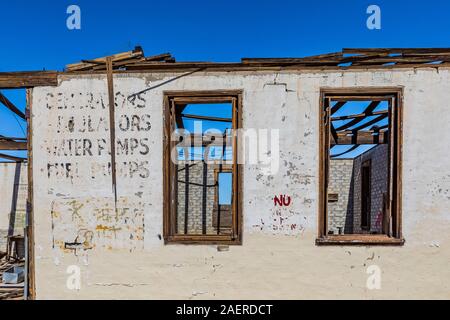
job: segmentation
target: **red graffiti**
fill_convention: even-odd
[[[291,203],[291,197],[289,196],[283,195],[279,195],[281,196],[275,196],[274,199],[274,206],[278,206],[277,205],[281,207],[285,206],[289,206]]]

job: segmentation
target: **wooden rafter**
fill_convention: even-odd
[[[7,160],[21,162],[26,160],[26,158],[24,158],[8,155],[1,153],[0,154],[0,158],[6,159]]]
[[[357,124],[362,121],[365,117],[371,115],[375,109],[380,103],[382,101],[372,101],[369,105],[364,111],[365,116],[361,117],[355,118],[347,123],[337,128],[336,127],[336,131],[339,131],[347,129]]]
[[[356,144],[360,145],[371,144],[369,145],[376,144],[387,144],[389,140],[389,136],[388,131],[375,132],[373,131],[358,131],[354,132],[341,132],[337,133],[337,139],[331,141],[331,145],[347,145]]]
[[[362,130],[383,120],[387,118],[388,116],[387,112],[386,114],[379,115],[379,116],[357,127],[352,129],[352,131],[356,131]]]
[[[7,97],[0,92],[0,103],[7,107],[8,109],[23,119],[26,120],[26,118],[25,114],[16,107]]]
[[[27,142],[17,142],[13,140],[11,140],[0,138],[0,150],[27,150]]]
[[[57,77],[58,73],[53,71],[37,71],[33,72],[0,72],[0,88],[6,89],[7,88],[25,88],[41,86],[56,86],[58,83]]]
[[[219,122],[232,122],[232,119],[230,118],[214,117],[208,116],[204,116],[188,114],[181,114],[181,116],[182,118],[193,119],[210,121]]]
[[[351,152],[355,150],[360,146],[358,145],[353,145],[353,146],[344,152],[334,155],[331,156],[331,158],[334,158],[342,156]]]

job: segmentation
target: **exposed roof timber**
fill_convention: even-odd
[[[357,124],[363,120],[364,120],[365,117],[371,115],[375,109],[380,103],[382,101],[372,101],[364,111],[364,113],[365,115],[366,116],[355,118],[347,123],[337,128],[336,127],[336,131],[339,131],[347,129]]]
[[[165,63],[170,62],[175,62],[175,59],[168,53],[161,54],[153,56],[145,57],[142,47],[137,46],[134,50],[116,54],[106,57],[102,57],[94,59],[88,60],[83,60],[79,63],[70,64],[66,65],[66,71],[71,72],[77,71],[92,70],[106,70],[106,58],[110,57],[112,61],[113,65],[113,69],[120,68],[132,64],[140,62],[142,63],[163,62]]]
[[[332,121],[339,121],[353,119],[360,118],[364,118],[368,116],[383,115],[385,114],[388,115],[388,110],[381,110],[383,111],[378,111],[369,113],[365,113],[349,115],[334,117],[331,118]]]
[[[7,88],[27,88],[41,86],[55,86],[59,83],[57,77],[58,73],[54,71],[34,71],[30,72],[0,72],[0,88],[6,89]]]
[[[371,131],[359,131],[355,132],[341,132],[337,133],[337,141],[331,141],[331,145],[350,145],[355,144],[362,145],[371,144],[369,145],[376,144],[387,144],[389,140],[389,136],[388,131],[375,132]]]
[[[193,119],[210,121],[221,122],[232,122],[232,119],[230,118],[214,117],[208,116],[204,116],[188,114],[181,114],[181,116],[182,118]]]
[[[360,146],[358,145],[353,145],[353,146],[344,152],[337,154],[331,156],[331,158],[334,158],[342,156],[351,152],[355,150]]]
[[[0,92],[0,103],[7,107],[8,109],[20,117],[24,120],[26,120],[26,118],[25,114],[21,111],[5,96]]]
[[[0,139],[0,150],[27,150],[27,142],[19,142],[8,140],[1,138]]]
[[[25,158],[17,157],[13,156],[0,153],[0,158],[2,158],[8,160],[20,162],[28,160]]]
[[[331,109],[331,115],[332,115],[338,111],[345,105],[347,101],[340,101],[336,103]]]
[[[376,53],[397,54],[416,54],[420,53],[424,54],[435,53],[450,53],[450,48],[344,48],[342,52],[345,54],[372,54]]]
[[[181,114],[185,109],[188,106],[185,104],[181,105],[179,104],[174,107],[178,109],[175,116],[175,120],[178,128],[180,128],[184,129],[184,124],[183,120],[181,116]]]
[[[1,135],[0,136],[0,140],[17,141],[27,141],[27,138],[19,137],[8,137]]]
[[[138,48],[133,51],[112,55],[114,70],[135,71],[153,70],[163,72],[173,70],[180,71],[196,69],[235,71],[253,70],[310,69],[337,69],[341,70],[380,67],[388,69],[395,68],[438,67],[450,67],[450,48],[426,48],[416,49],[412,48],[374,49],[345,49],[341,52],[337,52],[298,58],[244,58],[239,62],[228,63],[224,62],[217,63],[213,62],[178,62],[168,53],[161,54],[149,57],[144,57],[142,49]],[[72,72],[76,71],[83,72],[104,71],[105,67],[104,63],[105,57],[68,65],[66,69]]]
[[[89,60],[85,60],[79,63],[69,64],[65,67],[67,71],[79,71],[89,69],[96,66],[100,64],[104,64],[106,69],[106,57],[102,57],[98,58]],[[134,58],[141,58],[145,55],[141,47],[136,47],[134,50],[120,53],[109,56],[107,57],[111,57],[113,63]]]
[[[379,116],[357,127],[352,129],[352,131],[357,131],[368,128],[369,127],[387,118],[388,116],[387,112],[386,114],[379,115]]]

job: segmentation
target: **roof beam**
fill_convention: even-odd
[[[58,82],[57,77],[58,73],[54,71],[39,71],[35,72],[0,72],[0,88],[24,88],[42,86],[57,86]]]
[[[8,140],[0,139],[0,150],[27,150],[27,142],[19,142]]]
[[[373,112],[369,114],[363,113],[359,114],[349,115],[337,117],[333,117],[332,116],[331,121],[337,121],[353,119],[358,118],[364,118],[368,116],[372,116],[388,114],[388,110],[385,110],[381,111]]]
[[[188,114],[181,114],[181,117],[189,119],[193,119],[210,121],[221,122],[232,122],[232,119],[230,118],[212,117],[208,116],[204,116]]]
[[[1,158],[13,161],[20,162],[27,160],[26,158],[17,157],[13,156],[0,153],[0,158]]]
[[[9,110],[13,112],[24,120],[26,120],[26,118],[25,114],[21,111],[5,96],[0,92],[0,103],[7,107]]]
[[[372,101],[364,111],[364,113],[362,113],[366,116],[355,118],[347,123],[337,128],[336,127],[336,131],[339,131],[347,129],[357,124],[362,121],[365,117],[371,115],[375,109],[380,103],[382,101]]]
[[[389,138],[389,131],[383,131],[378,133],[371,131],[358,131],[353,133],[345,132],[341,132],[337,133],[337,141],[331,141],[331,145],[354,145],[352,144],[364,145],[371,144],[369,145],[378,144],[388,144]]]

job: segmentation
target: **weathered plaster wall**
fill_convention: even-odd
[[[27,186],[27,164],[23,163],[0,163],[0,246],[0,251],[6,252],[7,235],[24,235],[25,220],[26,212]]]
[[[450,138],[448,103],[450,75],[448,70],[431,68],[426,70],[288,73],[197,73],[168,82],[177,74],[132,74],[115,76],[115,90],[117,97],[116,133],[119,140],[132,139],[135,147],[118,155],[118,213],[114,213],[108,150],[109,140],[105,76],[61,76],[59,86],[33,89],[33,143],[36,279],[37,298],[267,298],[450,298],[450,270],[447,266],[450,259],[450,170],[448,165],[449,151],[442,143]],[[231,247],[229,252],[218,252],[214,246],[164,246],[162,238],[162,99],[164,90],[212,90],[217,89],[243,89],[243,124],[245,128],[280,129],[280,168],[277,174],[265,177],[257,166],[246,166],[244,170],[244,233],[242,246]],[[404,86],[403,230],[407,242],[404,247],[316,247],[318,207],[319,91],[321,87],[353,87],[357,86]],[[382,290],[369,291],[366,287],[366,266],[377,264],[382,269]],[[47,147],[72,139],[91,139],[92,156],[80,140],[71,152],[55,152]],[[80,265],[82,282],[80,291],[67,289],[67,268],[72,265]],[[273,197],[281,194],[291,197],[290,206],[274,207]],[[142,126],[119,127],[121,119],[132,115]],[[125,96],[150,87],[155,87],[128,103]],[[79,127],[91,117],[91,129]]]

